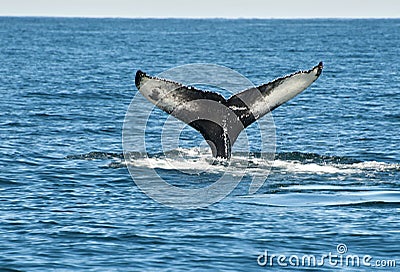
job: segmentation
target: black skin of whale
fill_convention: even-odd
[[[135,84],[139,91],[143,93],[149,93],[148,99],[162,110],[186,123],[201,133],[204,138],[211,147],[212,153],[214,158],[230,159],[232,147],[240,132],[267,113],[282,105],[285,101],[270,105],[265,105],[266,109],[264,113],[260,116],[255,116],[252,106],[261,99],[270,95],[282,85],[292,80],[303,80],[299,77],[307,77],[306,84],[297,90],[291,86],[289,87],[297,94],[301,92],[314,82],[322,74],[323,64],[321,61],[318,65],[307,71],[300,71],[259,86],[245,90],[226,99],[218,93],[200,90],[192,87],[185,86],[179,83],[167,80],[149,76],[140,70],[137,71],[135,78]],[[210,105],[202,103],[200,107],[193,107],[201,109],[193,110],[175,110],[180,107],[169,107],[155,102],[164,97],[159,97],[159,92],[155,89],[146,89],[146,84],[142,84],[144,80],[156,82],[161,86],[157,88],[162,88],[163,83],[172,85],[173,89],[168,94],[179,100],[181,104],[198,101],[210,101]],[[201,115],[207,112],[213,116],[220,116],[222,112],[214,109],[212,102],[215,102],[228,108],[236,115],[234,119],[223,116],[226,125],[224,130],[222,125],[207,118],[201,118]],[[213,109],[216,113],[212,113]]]

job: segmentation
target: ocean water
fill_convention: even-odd
[[[400,20],[228,20],[28,18],[1,17],[0,25],[0,271],[280,271],[285,264],[294,271],[366,271],[373,270],[396,271],[400,264]],[[198,209],[178,209],[161,204],[142,192],[132,179],[123,156],[122,133],[125,115],[138,90],[134,85],[134,76],[138,68],[154,76],[178,65],[208,63],[227,67],[245,76],[257,85],[296,71],[311,68],[320,61],[325,65],[322,75],[309,89],[272,113],[276,143],[276,152],[272,164],[256,156],[251,160],[234,150],[232,173],[244,175],[236,189],[221,201]],[[138,180],[152,182],[155,172],[174,185],[190,189],[210,185],[226,171],[226,165],[211,165],[207,149],[196,132],[186,128],[180,135],[180,146],[159,154],[159,138],[150,134],[161,130],[157,120],[167,117],[161,111],[150,116],[146,141],[150,159],[145,159],[139,151],[142,134],[138,133],[138,153],[132,153],[131,171]],[[255,194],[248,194],[249,183],[254,174],[266,181]],[[302,257],[313,255],[319,263],[323,255],[327,256],[323,265],[302,263]],[[148,118],[144,103],[135,105],[138,121]],[[347,256],[361,256],[361,266],[344,263]],[[271,255],[286,256],[279,264],[277,256],[269,263]],[[256,127],[249,127],[248,134],[256,133]],[[164,149],[174,145],[167,140]]]

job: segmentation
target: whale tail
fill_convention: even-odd
[[[283,77],[262,85],[245,90],[232,96],[228,99],[214,92],[200,90],[193,87],[185,86],[179,83],[168,80],[150,76],[140,70],[136,72],[135,80],[135,84],[139,91],[152,103],[164,111],[189,125],[201,133],[211,148],[213,157],[228,159],[231,157],[231,149],[241,131],[263,116],[291,99],[309,87],[321,74],[323,67],[323,63],[321,62],[311,69],[306,71],[299,71],[290,75]]]

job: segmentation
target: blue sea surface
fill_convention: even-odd
[[[262,267],[266,255],[286,256],[286,269],[322,271],[367,271],[371,270],[396,271],[400,266],[400,19],[316,20],[132,19],[31,18],[0,17],[0,271],[281,271],[277,257]],[[325,66],[322,75],[308,90],[272,112],[276,133],[276,155],[271,171],[261,163],[254,163],[237,189],[220,202],[200,209],[176,209],[161,204],[146,195],[136,186],[124,162],[122,136],[124,118],[132,99],[138,93],[133,79],[138,68],[154,76],[176,66],[194,63],[209,63],[228,67],[245,76],[257,85],[299,70],[309,69],[323,60]],[[189,140],[202,141],[194,130],[183,130],[182,150],[169,150],[165,157],[155,157],[157,171],[167,180],[188,188],[211,183],[223,173],[223,169],[193,174],[181,164],[174,170],[166,162],[177,159],[182,152],[194,153]],[[325,262],[322,266],[301,264],[302,255],[314,255],[320,262],[321,256],[331,254],[344,257],[350,255],[371,256],[370,264],[350,265]],[[150,182],[155,169],[144,165],[139,153],[135,165],[137,175]],[[246,192],[252,172],[265,177],[265,183],[254,195]],[[148,137],[149,150],[157,150],[159,139]],[[148,118],[139,104],[136,109],[138,119]],[[287,260],[293,255],[299,256],[300,262],[292,264]],[[159,131],[156,121],[153,130]]]

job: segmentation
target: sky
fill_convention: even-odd
[[[192,0],[68,0],[0,0],[0,16],[35,16],[90,17],[159,18],[275,18],[400,18],[400,2],[396,0],[298,0]]]

